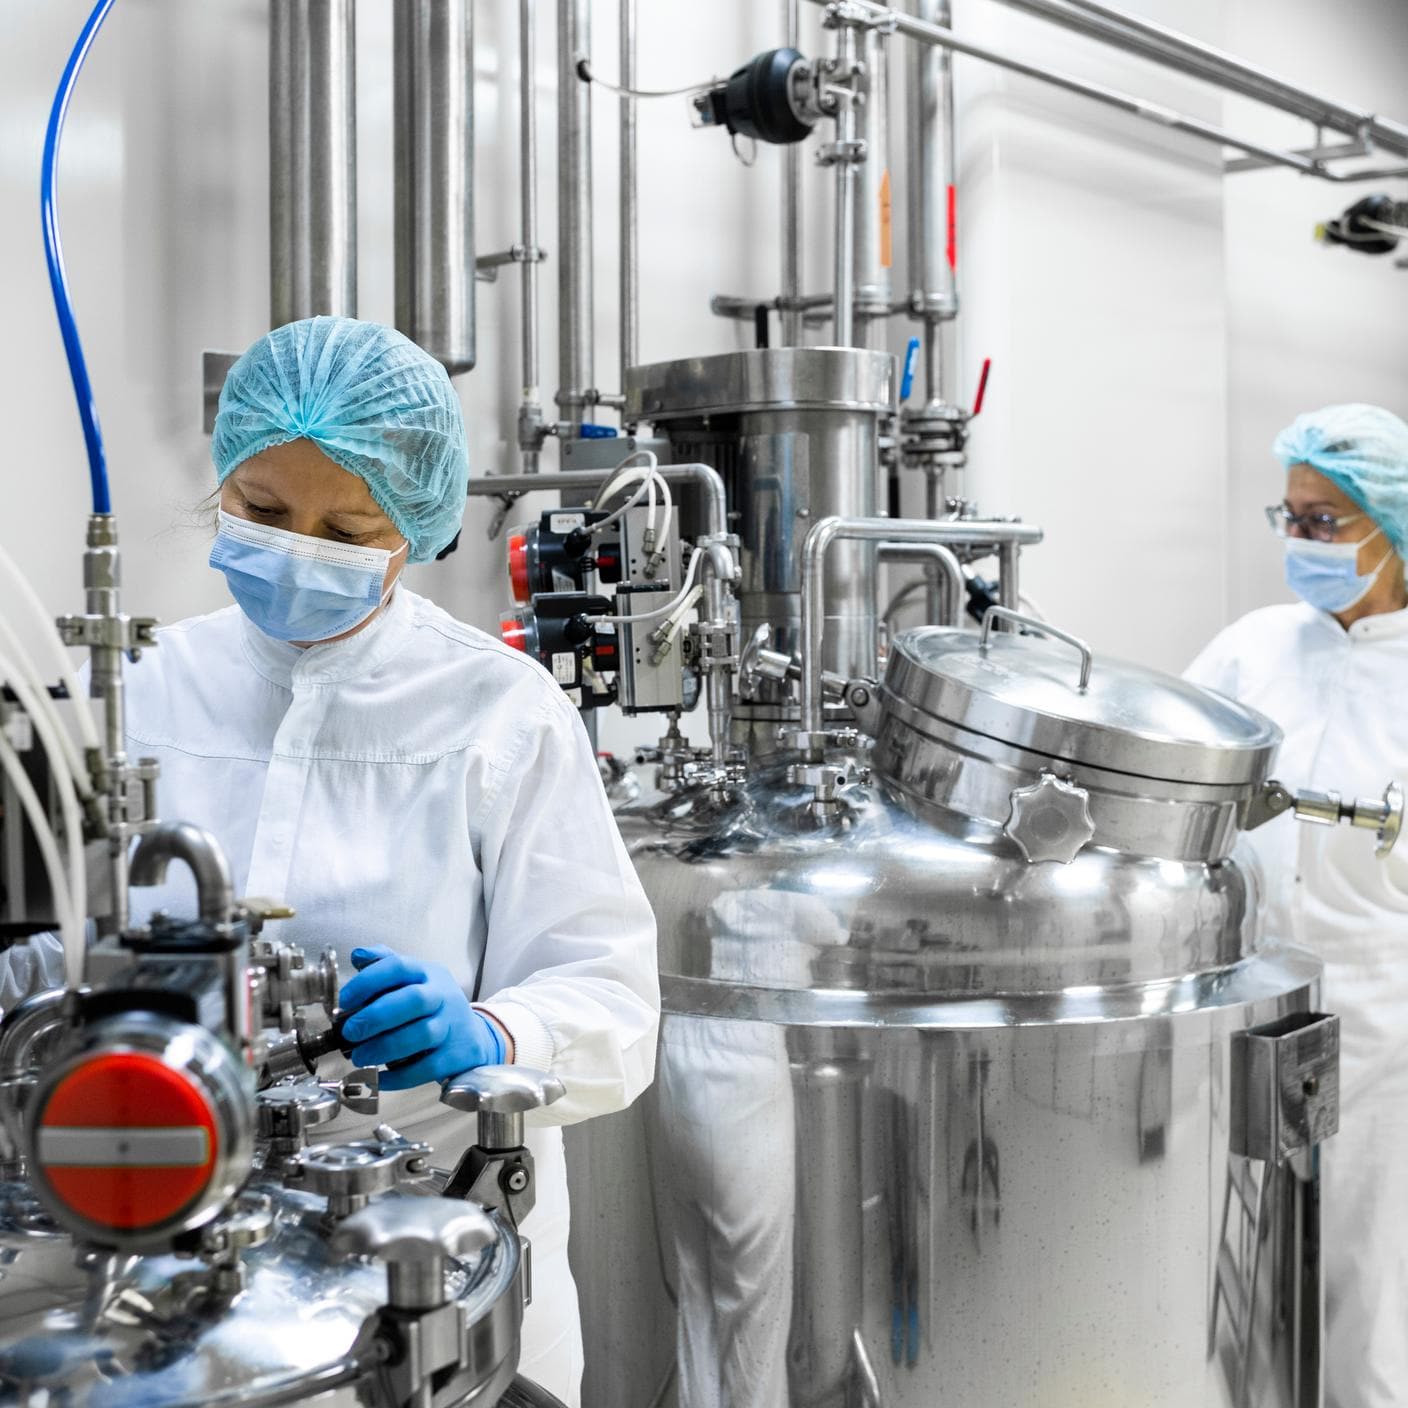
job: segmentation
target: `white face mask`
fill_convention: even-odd
[[[1285,543],[1285,572],[1287,583],[1295,593],[1312,606],[1332,614],[1347,610],[1358,604],[1370,591],[1393,554],[1391,549],[1386,552],[1371,574],[1360,576],[1357,566],[1360,549],[1382,533],[1382,528],[1355,543],[1322,543],[1307,539],[1286,538]]]

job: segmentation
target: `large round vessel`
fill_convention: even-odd
[[[700,789],[621,812],[622,829],[659,918],[664,1015],[658,1085],[639,1109],[578,1134],[573,1148],[575,1247],[579,1280],[618,1288],[612,1298],[584,1297],[588,1408],[644,1408],[670,1401],[732,1408],[884,1404],[887,1408],[1308,1407],[1319,1402],[1318,1184],[1313,1141],[1334,1098],[1335,1023],[1313,1017],[1319,966],[1258,934],[1256,885],[1237,845],[1240,818],[1265,782],[1280,736],[1266,718],[1182,682],[1031,636],[924,629],[898,638],[866,727],[876,744],[833,815],[773,762],[728,802]],[[1247,1141],[1258,1098],[1236,1034],[1274,1024],[1265,1040],[1298,1040],[1306,1066],[1278,1112],[1293,1133],[1271,1155]]]

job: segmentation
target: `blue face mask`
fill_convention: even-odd
[[[390,551],[315,538],[259,524],[220,511],[218,531],[209,564],[223,572],[236,602],[261,632],[285,642],[320,642],[349,631],[370,617],[391,594],[383,588],[388,567],[409,545]]]
[[[1284,543],[1286,580],[1291,589],[1309,605],[1332,614],[1350,609],[1366,596],[1391,556],[1391,551],[1386,554],[1371,574],[1360,576],[1356,566],[1360,548],[1383,531],[1377,530],[1357,543],[1322,543],[1307,539],[1287,538]]]

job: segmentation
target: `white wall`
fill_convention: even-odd
[[[1267,550],[1249,508],[1267,500],[1264,447],[1275,427],[1301,406],[1349,394],[1393,402],[1408,360],[1403,319],[1385,315],[1408,275],[1310,245],[1308,224],[1338,208],[1341,192],[1274,173],[1222,183],[1213,150],[962,60],[961,388],[968,396],[982,355],[996,358],[989,407],[975,428],[969,490],[991,512],[1019,512],[1048,526],[1048,546],[1028,555],[1028,586],[1046,610],[1109,649],[1175,668],[1232,612],[1276,593]],[[243,347],[267,325],[264,0],[122,0],[93,52],[70,117],[61,194],[68,263],[108,441],[127,554],[128,607],[171,619],[221,603],[223,584],[205,566],[205,537],[186,520],[211,483],[200,419],[200,351]],[[53,611],[80,606],[79,555],[87,499],[82,447],[43,270],[36,197],[42,131],[53,86],[88,0],[9,0],[0,64],[0,271],[5,296],[0,389],[6,468],[0,539],[25,565]],[[778,152],[766,150],[745,170],[720,133],[691,131],[682,98],[641,106],[643,358],[651,360],[740,346],[745,330],[708,314],[710,292],[775,292]],[[1333,11],[1297,0],[1145,0],[1143,11],[1235,46],[1350,100],[1408,116],[1389,67],[1408,22],[1399,0],[1348,0]],[[362,0],[359,39],[362,315],[391,318],[389,4]],[[477,0],[479,248],[501,248],[516,238],[516,4]],[[641,6],[641,83],[665,87],[722,71],[777,40],[774,5],[655,0]],[[462,380],[476,474],[509,467],[518,371],[516,275],[480,289],[479,369]],[[1205,90],[979,0],[958,6],[964,32],[1216,117],[1224,104]],[[598,386],[616,390],[614,99],[596,95]],[[461,553],[416,577],[455,612],[488,627],[504,601],[499,549],[484,542],[488,507],[472,503]],[[540,49],[543,240],[555,247],[553,6],[542,5]],[[808,158],[808,287],[823,286],[830,257],[824,181]],[[544,386],[555,384],[556,263],[543,273]],[[601,0],[595,49],[602,73],[615,72],[615,4]],[[819,49],[816,7],[804,4],[805,50]],[[897,209],[896,282],[903,284],[903,221]]]
[[[1236,526],[1229,561],[1228,611],[1232,616],[1273,601],[1291,599],[1282,579],[1280,549],[1263,524],[1261,508],[1281,495],[1282,474],[1268,450],[1275,433],[1302,411],[1337,402],[1367,400],[1408,418],[1408,271],[1394,268],[1394,257],[1372,258],[1312,242],[1313,226],[1367,194],[1385,191],[1408,197],[1405,181],[1332,186],[1287,174],[1253,173],[1229,180],[1225,199],[1229,346],[1229,520]],[[1335,99],[1402,121],[1408,119],[1408,91],[1404,84],[1404,55],[1408,53],[1408,6],[1401,0],[1345,0],[1332,6],[1307,0],[1230,0],[1227,12],[1227,43],[1282,75]],[[1229,119],[1266,140],[1305,142],[1307,127],[1232,98],[1227,105]],[[1403,166],[1403,160],[1379,156],[1357,166]]]

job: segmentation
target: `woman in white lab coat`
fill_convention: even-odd
[[[221,520],[210,562],[225,574],[238,605],[169,627],[129,675],[128,753],[159,759],[161,815],[206,826],[227,850],[238,893],[279,898],[298,912],[279,932],[313,951],[332,944],[348,977],[342,996],[357,1065],[407,1062],[384,1075],[381,1120],[434,1145],[438,1162],[451,1163],[473,1135],[472,1121],[438,1104],[439,1083],[471,1067],[508,1060],[558,1074],[567,1092],[529,1131],[538,1170],[538,1205],[524,1229],[534,1245],[534,1301],[525,1318],[522,1371],[573,1405],[578,1401],[582,1357],[575,1291],[567,1264],[567,1186],[559,1125],[625,1107],[651,1080],[659,1004],[652,914],[620,841],[579,716],[540,666],[398,584],[405,563],[431,561],[459,532],[468,470],[460,404],[443,368],[399,334],[374,324],[320,317],[279,328],[255,344],[229,373],[213,437]],[[134,892],[134,918],[183,903],[176,875],[166,888]]]
[[[1287,582],[1303,601],[1254,611],[1218,635],[1188,670],[1188,678],[1239,699],[1272,717],[1286,734],[1276,773],[1285,785],[1377,797],[1391,778],[1408,783],[1408,604],[1404,560],[1408,542],[1408,425],[1384,409],[1348,404],[1302,416],[1276,439],[1275,452],[1286,470],[1283,501],[1266,512],[1284,541]],[[1388,1408],[1408,1402],[1408,845],[1379,862],[1361,832],[1295,824],[1286,817],[1249,834],[1265,870],[1269,933],[1311,949],[1325,962],[1324,1009],[1341,1017],[1341,1131],[1327,1144],[1323,1249],[1327,1289],[1327,1408]]]

